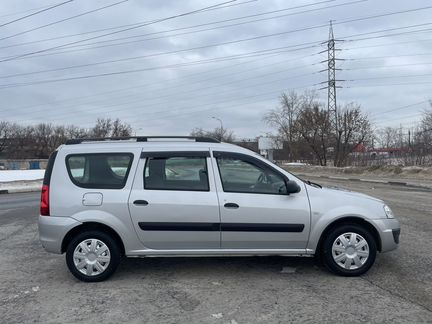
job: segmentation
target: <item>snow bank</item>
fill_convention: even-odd
[[[22,181],[23,180],[34,180],[43,179],[45,170],[0,170],[0,182]]]

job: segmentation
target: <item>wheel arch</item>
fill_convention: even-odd
[[[62,242],[61,249],[61,253],[66,252],[67,247],[70,242],[76,235],[85,231],[95,230],[104,232],[112,237],[118,245],[120,249],[122,255],[125,255],[125,249],[124,244],[119,234],[113,229],[107,225],[101,223],[95,222],[85,222],[71,229],[65,236]]]
[[[326,227],[322,232],[319,239],[315,252],[317,254],[321,253],[322,248],[322,244],[327,233],[328,233],[333,229],[339,226],[344,225],[351,225],[353,224],[365,227],[372,235],[376,243],[378,251],[381,252],[382,248],[382,244],[381,241],[380,236],[377,230],[371,223],[364,219],[359,217],[352,216],[348,216],[335,220],[326,226]]]

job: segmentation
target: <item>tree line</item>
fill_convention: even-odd
[[[42,123],[26,126],[4,121],[0,121],[0,156],[12,159],[35,158],[45,158],[60,145],[65,143],[68,139],[89,137],[93,138],[127,136],[131,136],[132,132],[132,127],[119,119],[99,118],[93,127],[85,128],[74,125],[55,125],[48,123]]]
[[[321,165],[328,165],[330,161],[335,166],[343,166],[357,162],[370,162],[374,150],[379,151],[391,152],[405,165],[423,165],[432,163],[432,110],[424,110],[422,120],[407,134],[403,132],[401,127],[397,128],[387,127],[378,129],[374,127],[367,114],[363,112],[360,105],[354,102],[338,107],[338,115],[336,121],[334,116],[330,116],[325,103],[319,100],[315,92],[307,91],[301,94],[295,92],[283,93],[280,98],[279,106],[268,111],[264,117],[264,121],[276,130],[276,138],[287,143],[286,148],[289,152],[290,160],[311,162]],[[355,152],[364,154],[351,154]],[[354,157],[358,160],[353,161]]]
[[[348,157],[359,144],[366,145],[370,143],[373,137],[373,133],[371,123],[366,114],[362,112],[360,105],[351,102],[339,108],[337,119],[330,116],[325,103],[319,100],[316,92],[307,91],[301,94],[296,92],[282,93],[279,106],[269,111],[264,117],[264,121],[270,126],[275,128],[278,139],[288,143],[286,148],[289,152],[290,160],[313,161],[320,165],[327,165],[330,159],[335,166],[342,166],[346,165]]]
[[[337,119],[329,115],[326,103],[319,99],[316,92],[306,90],[304,93],[292,92],[281,94],[279,104],[265,113],[263,120],[272,130],[269,135],[278,143],[284,143],[283,148],[289,161],[299,161],[322,165],[346,166],[352,164],[360,165],[369,163],[373,150],[392,151],[404,165],[419,165],[432,164],[432,110],[424,110],[422,120],[408,132],[399,127],[375,128],[368,115],[364,112],[359,104],[353,102],[338,107]],[[85,128],[74,125],[58,126],[47,123],[25,126],[14,123],[0,121],[0,157],[15,158],[47,158],[52,151],[68,139],[90,137],[112,137],[131,136],[133,132],[132,127],[119,119],[99,118],[93,127]],[[189,133],[193,136],[209,136],[225,142],[242,143],[230,129],[225,128],[221,126],[210,131],[196,127]]]

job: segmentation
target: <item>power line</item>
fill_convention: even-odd
[[[182,52],[219,46],[224,45],[233,44],[255,40],[271,37],[286,35],[286,34],[300,32],[315,29],[327,27],[327,24],[320,24],[322,25],[309,26],[297,29],[281,32],[263,35],[231,41],[207,45],[187,49],[165,52],[142,56],[140,58],[152,57],[162,55],[172,54]],[[56,52],[37,55],[33,52],[17,56],[7,57],[0,58],[0,62],[10,61],[16,59],[26,58],[31,55],[31,58],[54,55],[97,48],[106,47],[112,45],[102,45],[104,46],[91,47],[79,49],[73,49]],[[356,18],[333,23],[333,25],[349,23],[369,19],[374,19],[384,15],[386,16],[405,13],[411,9],[402,11],[378,15]],[[423,24],[419,24],[388,29],[381,30],[358,34],[349,35],[341,38],[349,38],[361,35],[365,35],[379,33],[392,30],[404,29],[427,25],[432,25],[432,23],[427,23]],[[350,40],[351,39],[346,39],[343,41],[355,41],[399,35],[427,31],[432,29],[423,29],[425,30],[410,31],[393,34],[376,36]],[[424,10],[432,7],[417,8],[416,10]],[[68,44],[64,44],[59,47],[63,47]],[[313,44],[313,42],[303,44]]]
[[[344,68],[344,70],[351,71],[355,70],[374,69],[391,68],[395,67],[410,66],[427,65],[431,65],[432,63],[432,62],[424,62],[422,63],[412,63],[396,64],[388,65],[370,66],[365,67],[349,68]]]
[[[92,63],[77,65],[62,67],[58,68],[35,71],[13,74],[8,75],[0,76],[0,78],[9,78],[21,76],[38,74],[59,71],[78,68],[87,67],[105,64],[108,64],[125,61],[132,59],[136,59],[135,58],[129,58],[114,60],[104,61]],[[410,56],[427,56],[432,55],[432,53],[422,53],[420,54],[394,55],[388,56],[369,57],[359,58],[344,58],[344,61],[351,61],[376,59],[387,58],[392,58]],[[432,39],[422,39],[424,40],[419,40],[387,43],[367,46],[354,47],[350,48],[344,48],[341,50],[346,51],[375,47],[402,44],[415,42],[432,41]],[[244,53],[238,55],[254,54],[257,53],[262,53],[264,54],[268,52],[283,49],[288,47],[278,47],[269,49]],[[235,58],[235,56],[226,56],[227,59]],[[192,61],[187,63],[193,63]]]
[[[279,94],[284,91],[287,91],[287,89],[279,89],[279,90],[261,93],[250,96],[240,98],[240,100],[256,98],[262,96]],[[161,111],[161,110],[150,112],[142,112],[141,114],[145,114],[146,116],[154,114],[158,116],[163,113],[172,113],[174,108],[169,109]],[[218,102],[214,102],[207,104],[213,107],[208,110],[215,110],[214,105],[224,104],[228,102],[236,101],[236,99],[231,99],[229,100],[223,100]],[[309,84],[305,85],[288,89],[288,90],[292,90],[311,87],[317,84]],[[177,108],[178,109],[199,108],[203,106],[202,104],[192,107],[188,105],[188,106]],[[117,109],[105,111],[103,113],[118,111],[124,111],[125,109],[123,106],[121,109]],[[185,113],[194,113],[207,110],[208,109],[200,110],[196,110]],[[159,117],[155,119],[145,119],[148,120],[154,120],[162,118],[167,118],[166,116],[164,117]],[[87,113],[94,113],[94,110],[90,111],[86,110]],[[140,114],[134,113],[135,116],[139,116]],[[28,122],[32,119],[27,119]],[[181,112],[184,114],[184,111]],[[252,101],[255,102],[257,101]]]
[[[72,42],[42,50],[27,53],[15,56],[6,57],[1,59],[0,62],[4,62],[29,56],[33,57],[37,57],[49,55],[53,55],[72,52],[105,47],[112,46],[116,46],[116,44],[111,44],[77,49],[73,49],[50,53],[43,55],[34,55],[36,54],[49,51],[53,49],[64,48],[70,45],[83,42],[89,40],[120,32],[119,30],[114,32],[110,33]],[[270,37],[280,36],[282,35],[309,30],[320,28],[327,27],[327,24],[322,24],[320,25],[310,26],[298,29],[276,33],[238,40],[231,42],[227,42],[218,45],[221,45],[242,42]],[[343,24],[359,21],[370,19],[374,19],[379,18],[385,16],[396,15],[410,12],[424,10],[432,9],[432,5],[427,7],[424,7],[388,13],[369,16],[357,18],[349,19],[343,21],[335,22],[334,25]],[[409,26],[398,28],[384,30],[384,31],[415,27],[420,25],[412,25],[414,26]],[[349,37],[357,36],[360,34],[350,35]],[[371,32],[373,33],[382,32],[382,31]],[[363,33],[366,34],[372,34],[370,33]],[[136,28],[135,26],[130,28]],[[118,45],[124,45],[122,43]],[[90,43],[85,45],[91,45]]]
[[[380,79],[387,79],[402,78],[419,77],[432,76],[432,73],[426,73],[428,74],[423,74],[405,75],[395,75],[391,76],[373,77],[362,78],[350,79],[345,79],[344,81],[352,82],[361,81],[371,80]]]
[[[121,71],[86,75],[82,76],[45,80],[40,80],[26,83],[6,84],[0,85],[0,88],[23,86],[36,84],[57,82],[81,79],[85,79],[99,77],[104,77],[114,75],[140,72],[153,69],[155,68],[146,68],[142,69],[124,70]],[[66,67],[52,70],[63,70],[72,68],[93,66],[96,65],[111,63],[139,59],[171,54],[205,48],[219,46],[222,44],[229,44],[244,41],[244,40],[239,40],[197,47],[173,51],[151,54],[146,55],[115,60],[98,62],[76,66]],[[416,63],[392,65],[352,68],[346,68],[343,70],[355,70],[396,67],[402,66],[421,65],[425,65],[432,64],[430,61],[425,63]],[[285,48],[290,48],[316,44],[317,45],[321,42],[310,42],[288,46]],[[37,72],[25,73],[25,75],[37,73],[43,73],[39,71]],[[264,36],[258,36],[253,38],[259,38]],[[252,38],[248,38],[249,41]],[[5,78],[4,76],[0,78]],[[10,77],[12,76],[5,76]]]
[[[188,91],[182,91],[181,94],[194,93],[200,93],[204,90],[213,90],[219,87],[223,87],[228,84],[237,83],[244,81],[248,81],[252,79],[259,79],[267,76],[289,71],[300,69],[307,66],[298,66],[290,68],[269,73],[266,73],[258,76],[241,79],[223,83],[218,86],[207,87],[200,87],[192,89]],[[125,102],[118,103],[116,104],[104,105],[103,108],[104,109],[111,106],[116,106],[140,102],[151,100],[152,101],[159,99],[164,99],[172,97],[174,95],[165,95],[156,97],[154,91],[152,91],[152,98],[148,99],[142,99]],[[262,82],[255,85],[256,86],[261,86],[272,83],[315,74],[315,72],[303,74],[287,77],[280,79],[273,80],[269,82]],[[205,81],[220,79],[221,77],[217,78],[212,78],[202,79],[195,82],[200,84]],[[47,107],[46,109],[40,109],[35,112],[39,112],[47,110],[51,110],[51,107]],[[165,88],[159,89],[164,92],[170,88],[163,87]],[[242,72],[235,72],[231,75],[238,75],[242,73]],[[203,96],[198,95],[194,95],[194,99],[198,98]],[[227,75],[221,76],[226,80]],[[253,71],[257,69],[248,69],[249,71]],[[212,94],[211,93],[204,95],[204,97]],[[295,61],[293,60],[285,60],[285,62],[290,61]],[[235,90],[230,92],[238,92]],[[74,107],[77,105],[73,105],[70,107]],[[218,95],[222,95],[219,92]],[[179,102],[176,99],[175,102]],[[163,102],[158,104],[164,104]],[[252,86],[247,87],[251,88]],[[247,72],[247,70],[243,72]],[[31,111],[34,112],[35,110]]]
[[[432,53],[419,53],[415,54],[404,54],[398,55],[380,56],[374,56],[376,57],[370,56],[366,57],[352,58],[345,58],[342,60],[347,61],[353,61],[370,60],[388,58],[397,58],[402,57],[421,56],[432,56]]]
[[[417,39],[415,40],[407,41],[403,41],[387,43],[383,43],[372,45],[367,45],[355,47],[345,48],[341,49],[344,51],[348,51],[360,49],[369,48],[380,47],[384,47],[394,45],[406,44],[411,43],[417,43],[428,42],[432,41],[432,39]]]
[[[154,70],[166,68],[180,67],[185,66],[217,62],[234,59],[253,57],[254,56],[269,55],[277,53],[285,53],[293,51],[298,51],[299,49],[289,50],[292,46],[286,46],[284,47],[280,47],[262,50],[246,52],[235,55],[231,55],[212,58],[204,60],[189,61],[187,62],[162,66],[148,68],[148,70]],[[5,78],[9,78],[30,75],[52,72],[94,66],[106,64],[110,64],[120,62],[141,58],[142,57],[132,57],[134,58],[129,58],[113,60],[90,63],[71,66],[57,68],[51,69],[20,73],[8,75],[0,76],[0,79]],[[317,46],[309,46],[301,48],[302,49],[306,49],[315,47]]]
[[[202,93],[202,91],[209,90],[213,91],[218,88],[226,86],[227,84],[238,83],[244,81],[248,81],[252,79],[259,79],[263,77],[280,73],[288,71],[303,68],[300,66],[296,66],[296,67],[277,72],[267,73],[259,76],[251,77],[233,81],[215,86],[209,87],[207,86],[187,91],[183,91],[182,94],[193,93],[201,93],[201,95],[194,95],[193,99],[209,97],[215,94],[213,92],[207,93]],[[303,73],[305,74],[292,75],[288,77],[279,78],[264,82],[261,81],[257,83],[247,86],[243,86],[242,89],[249,89],[258,87],[262,87],[265,85],[277,83],[283,81],[290,80],[307,76],[313,75],[316,73]],[[127,110],[132,108],[131,106],[125,107],[125,104],[139,103],[139,107],[147,100],[139,99],[140,100],[135,100],[124,103],[120,103],[108,105],[104,105],[102,108],[104,113],[116,111],[120,111]],[[67,112],[59,112],[59,114],[51,113],[50,114],[51,117],[56,116],[62,116],[62,117],[75,114],[75,111],[69,111]],[[231,90],[220,92],[216,95],[226,97],[226,95],[237,94],[239,90]],[[152,101],[156,99],[164,99],[176,96],[171,94],[157,97],[153,96],[151,99]],[[150,104],[151,107],[166,106],[165,102],[156,103]],[[106,110],[106,108],[120,106],[122,107],[116,109],[110,110]],[[88,113],[98,113],[93,109]],[[177,103],[185,100],[180,100],[176,99],[175,102]],[[41,112],[41,109],[35,112]]]
[[[117,75],[135,73],[141,72],[145,71],[159,69],[157,68],[143,68],[139,69],[123,70],[113,72],[109,72],[96,74],[91,74],[72,77],[61,78],[55,79],[42,80],[38,80],[30,82],[15,83],[9,84],[0,84],[0,90],[13,87],[17,87],[33,85],[38,84],[52,83],[68,81],[83,79],[87,79]],[[293,51],[301,49],[309,48],[307,47],[293,49]],[[181,65],[175,65],[171,67],[178,67]],[[188,66],[183,64],[182,66]]]
[[[5,23],[0,24],[0,28],[1,27],[11,24],[15,22],[20,21],[25,19],[36,15],[41,13],[55,8],[66,4],[71,2],[75,0],[69,0],[67,1],[53,5],[49,7],[38,11],[21,17],[10,21]]]
[[[420,117],[424,114],[422,113],[415,113],[417,114],[412,114],[408,115],[400,116],[396,118],[387,119],[382,121],[377,121],[374,123],[378,124],[382,124],[393,121],[397,120],[400,121],[402,117],[403,118],[411,118]]]
[[[103,41],[95,42],[92,44],[116,40],[133,38],[138,37],[155,35],[175,31],[190,29],[200,27],[227,22],[233,21],[265,15],[296,9],[307,7],[329,2],[333,2],[337,0],[326,0],[319,2],[298,6],[285,8],[277,10],[270,11],[249,15],[227,19],[196,25],[189,26],[162,31],[155,32],[139,35],[125,37]],[[136,23],[107,28],[99,29],[91,31],[55,37],[27,42],[0,47],[2,49],[19,46],[36,43],[55,40],[58,39],[83,35],[91,33],[96,33],[108,30],[116,29],[133,26],[144,23],[148,23],[150,21],[144,21]],[[334,7],[332,6],[323,8],[313,9],[313,11],[325,9]],[[357,2],[362,2],[368,0],[363,0],[361,1],[354,1]],[[295,14],[302,13],[304,12],[292,13]],[[80,44],[75,46],[81,46]]]
[[[350,88],[367,87],[378,87],[385,86],[383,87],[392,86],[396,86],[415,85],[419,85],[432,84],[432,82],[411,82],[407,83],[397,83],[379,84],[364,85],[346,86],[346,88]]]
[[[45,8],[46,8],[52,5],[46,5],[42,6],[36,7],[30,9],[22,10],[15,12],[11,12],[6,14],[0,15],[0,18],[6,17],[15,16],[19,14],[28,13],[26,12],[31,12]]]
[[[374,113],[373,111],[373,118],[374,118],[378,115],[382,115],[391,112],[402,110],[409,108],[411,108],[417,106],[422,105],[425,103],[429,103],[429,100],[426,100],[412,104],[402,106],[398,107],[383,111],[381,111]]]
[[[37,30],[47,27],[70,20],[80,17],[112,7],[128,1],[129,0],[123,0],[112,4],[101,7],[88,11],[72,16],[52,22],[44,25],[25,30],[15,34],[1,38],[0,37],[0,41],[8,39],[31,32]]]
[[[301,14],[328,9],[364,2],[369,0],[358,0],[325,7],[306,10],[270,17],[257,19],[231,24],[219,26],[187,32],[160,36],[158,37],[148,38],[141,40],[132,41],[110,44],[103,46],[92,47],[92,49],[97,48],[122,45],[136,43],[145,41],[154,40],[177,36],[181,36],[200,32],[209,31],[231,27],[252,23],[281,18]],[[295,8],[304,7],[305,6],[300,6],[282,9],[261,13],[239,17],[232,18],[218,21],[190,26],[161,31],[138,35],[123,37],[90,43],[67,46],[62,48],[68,49],[78,47],[83,47],[98,44],[107,43],[120,40],[131,39],[154,35],[169,33],[171,32],[196,28],[211,25],[259,16],[285,11]],[[322,2],[312,4],[315,5],[325,2],[329,2],[329,0]],[[306,6],[312,5],[310,4]]]
[[[143,58],[147,58],[162,55],[172,54],[181,52],[194,50],[199,49],[230,44],[241,42],[268,37],[269,37],[286,33],[290,33],[300,31],[327,26],[325,25],[320,25],[318,26],[313,26],[281,33],[277,33],[273,34],[259,36],[251,38],[242,39],[233,41],[197,47],[192,48],[166,52],[151,54],[142,56],[125,58],[124,59],[112,60],[108,61],[96,62],[91,64],[87,64],[68,67],[69,68],[87,67],[93,65],[104,64],[132,60]],[[374,33],[382,32],[383,30],[379,30],[381,31],[376,31],[348,36],[349,37]],[[407,26],[397,28],[393,28],[390,30],[400,29],[411,28],[409,27],[419,26],[418,23],[417,25]],[[309,43],[304,43],[300,45],[304,45],[318,43],[320,42],[311,42]],[[362,20],[366,19],[366,17],[358,18],[358,19]],[[390,29],[385,29],[384,31],[388,31]],[[370,16],[375,18],[376,16]],[[353,21],[352,19],[347,21]],[[340,23],[345,23],[345,21]],[[57,70],[64,69],[61,68]],[[39,73],[38,71],[34,73]]]
[[[107,95],[108,94],[141,88],[145,87],[147,89],[152,86],[160,84],[164,84],[164,89],[166,89],[166,83],[174,80],[165,80],[158,82],[153,81],[150,83],[146,83],[138,86],[126,87],[108,91],[101,92],[87,96],[83,96],[75,97],[63,100],[57,100],[53,102],[50,102],[50,104],[56,104],[69,101],[76,101],[76,99],[82,99],[94,97]],[[186,75],[187,78],[203,75],[203,74],[207,75],[211,72],[220,70],[229,69],[234,67],[236,68],[242,65],[244,65],[267,58],[267,56],[263,57],[260,57],[256,59],[245,61],[247,62],[235,63],[227,66],[219,67],[214,69],[196,73]],[[304,55],[300,57],[292,59],[280,61],[281,62],[274,62],[256,67],[250,68],[239,72],[237,71],[233,74],[239,74],[251,71],[255,71],[257,69],[274,65],[284,63],[288,61],[292,61],[310,56],[317,55],[313,54],[311,55]],[[218,79],[221,77],[211,77],[204,79],[200,79],[196,81],[189,82],[188,84],[192,84],[212,80]],[[23,109],[32,108],[43,105],[45,104],[35,104],[22,107],[16,107],[12,110],[19,110]],[[295,49],[295,51],[300,51],[306,48],[301,49]],[[274,53],[270,53],[269,56],[275,55]],[[226,78],[226,74],[221,76]]]
[[[55,49],[64,47],[64,46],[76,44],[90,40],[96,39],[107,36],[127,31],[139,28],[153,24],[173,19],[199,13],[211,8],[219,7],[226,4],[238,1],[236,0],[229,0],[215,5],[209,6],[199,9],[171,16],[159,19],[146,23],[141,24],[136,26],[130,27],[116,31],[111,32],[83,39],[52,47],[23,54],[4,60],[0,61],[1,62],[8,61],[14,59],[31,55],[41,53]],[[6,38],[0,38],[1,41]]]
[[[428,29],[424,29],[409,31],[397,33],[367,37],[355,39],[346,39],[343,41],[349,42],[353,42],[367,40],[381,38],[395,36],[410,34],[416,33],[427,32],[432,30],[431,28],[426,28]],[[377,33],[387,31],[417,27],[423,25],[432,25],[432,23],[425,23],[423,24],[407,26],[389,29],[385,30],[366,33],[351,35],[347,37],[355,37],[360,35],[364,35]]]

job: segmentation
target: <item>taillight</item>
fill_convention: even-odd
[[[41,198],[40,209],[40,215],[44,216],[48,216],[50,215],[49,204],[49,186],[47,185],[43,185],[42,188]]]

